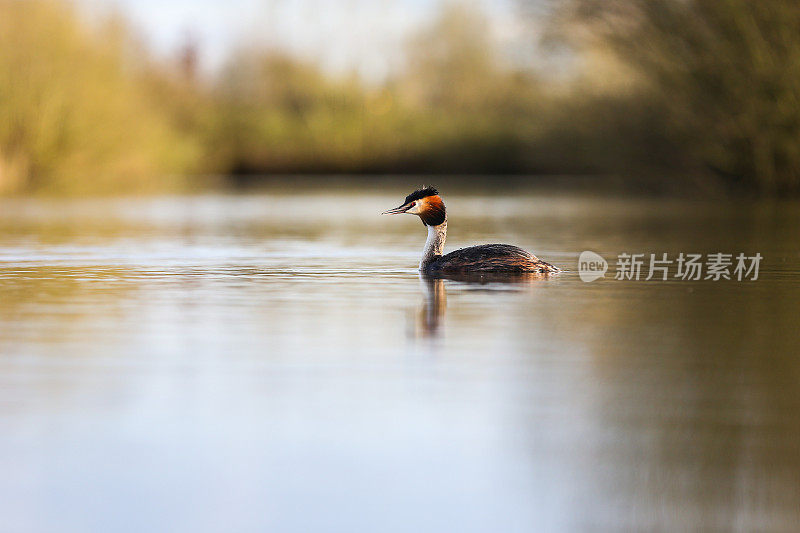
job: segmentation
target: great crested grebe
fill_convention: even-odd
[[[463,248],[442,256],[446,238],[447,224],[446,209],[438,191],[432,186],[415,191],[406,197],[402,205],[381,214],[413,214],[419,216],[429,232],[419,267],[420,271],[427,274],[447,274],[473,272],[500,273],[560,273],[560,269],[539,259],[530,253],[516,246],[504,244],[488,244]]]

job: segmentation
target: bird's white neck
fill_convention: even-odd
[[[427,226],[428,234],[419,268],[421,270],[425,270],[430,263],[442,255],[446,238],[447,224],[446,218],[443,223],[435,226]]]

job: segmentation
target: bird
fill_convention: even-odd
[[[474,273],[529,273],[552,274],[562,271],[557,267],[539,259],[534,255],[519,247],[507,244],[485,244],[460,249],[443,255],[447,231],[447,217],[445,205],[437,189],[433,187],[424,187],[409,194],[400,206],[383,212],[382,214],[410,214],[419,216],[422,222],[426,226],[428,234],[419,267],[422,273],[430,275],[440,275]]]

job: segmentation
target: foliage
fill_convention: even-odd
[[[716,175],[728,185],[773,194],[800,191],[800,56],[800,6],[793,0],[771,0],[767,2],[744,0],[572,0],[567,3],[570,19],[589,31],[578,32],[573,25],[568,33],[582,35],[588,47],[606,46],[643,82],[636,99],[646,98],[651,109],[657,109],[663,123],[662,142],[673,146],[672,171],[683,170]]]
[[[572,76],[561,80],[504,62],[495,45],[486,16],[459,3],[445,2],[435,18],[409,38],[404,68],[383,84],[368,84],[354,76],[333,76],[315,64],[273,49],[242,47],[211,77],[194,73],[195,53],[174,64],[154,61],[119,16],[90,24],[65,0],[0,0],[0,193],[45,191],[71,194],[159,189],[199,183],[201,174],[334,173],[613,173],[627,176],[631,184],[644,184],[644,176],[657,177],[661,183],[677,183],[676,176],[690,176],[704,188],[715,184],[778,195],[800,192],[800,8],[789,0],[568,0],[557,3],[545,20],[551,34],[572,45],[571,55],[558,56],[573,67]]]
[[[491,172],[522,168],[518,159],[504,159],[522,142],[511,128],[525,118],[520,108],[529,108],[526,100],[531,84],[497,68],[493,49],[487,37],[487,21],[479,14],[455,5],[447,5],[436,19],[410,41],[406,69],[386,86],[368,87],[353,78],[337,79],[320,71],[315,65],[303,62],[276,51],[243,48],[227,64],[216,87],[214,100],[220,105],[212,135],[213,158],[221,162],[224,169],[247,173],[280,172],[391,172],[402,171],[427,172]]]
[[[72,8],[63,2],[40,0],[23,1],[0,0],[0,191],[45,191],[68,192],[129,190],[162,187],[165,173],[185,171],[193,154],[190,143],[175,132],[151,100],[143,79],[134,72],[141,67],[134,60],[143,55],[119,19],[110,19],[96,29],[81,22]]]

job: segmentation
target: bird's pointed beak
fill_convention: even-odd
[[[393,214],[402,214],[409,210],[410,209],[410,205],[404,205],[399,207],[391,209],[390,209],[381,213],[382,215]]]

